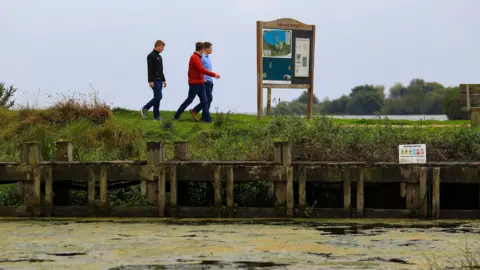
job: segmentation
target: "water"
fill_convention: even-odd
[[[149,269],[350,269],[423,269],[429,265],[428,260],[433,259],[440,264],[460,259],[467,239],[469,249],[480,251],[480,221],[460,222],[438,222],[394,220],[324,220],[272,221],[246,220],[225,222],[193,219],[182,221],[171,221],[155,219],[89,219],[72,221],[60,219],[43,221],[25,220],[3,220],[1,229],[0,269],[128,269],[132,270]]]
[[[445,121],[449,118],[445,115],[377,115],[333,115],[330,117],[334,118],[343,119],[378,119],[380,116],[382,119],[386,117],[391,120],[409,120],[413,121],[418,120],[426,120]]]

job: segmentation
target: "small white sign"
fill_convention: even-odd
[[[419,164],[426,163],[426,144],[410,144],[408,145],[399,145],[399,163],[402,164]]]

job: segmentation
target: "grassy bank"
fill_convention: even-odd
[[[190,144],[190,155],[192,159],[207,160],[273,160],[273,143],[277,140],[287,140],[293,142],[293,158],[297,160],[396,162],[398,158],[398,144],[427,143],[427,157],[429,161],[471,161],[480,159],[480,132],[465,125],[466,121],[426,121],[333,119],[323,116],[318,116],[309,121],[302,117],[288,116],[270,116],[258,121],[255,116],[223,113],[212,113],[214,124],[195,123],[187,112],[176,122],[171,121],[174,112],[162,112],[165,121],[159,122],[141,119],[139,112],[120,109],[112,110],[102,103],[67,99],[57,103],[49,108],[40,110],[28,108],[12,111],[0,110],[0,161],[20,161],[20,152],[23,142],[36,141],[41,145],[42,160],[53,160],[55,155],[55,142],[59,140],[71,140],[74,146],[73,153],[75,161],[124,160],[146,160],[146,142],[150,140],[167,142],[166,153],[167,158],[173,158],[173,140],[188,140]],[[139,197],[135,194],[127,193],[122,195],[118,193],[111,195],[116,198],[124,196],[123,201]],[[436,127],[436,124],[455,124],[451,126]],[[246,201],[256,194],[251,194],[242,200]],[[399,125],[408,125],[410,128],[398,128]],[[237,187],[248,192],[248,187]]]

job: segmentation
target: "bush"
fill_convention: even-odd
[[[447,90],[447,91],[443,104],[443,111],[447,116],[449,120],[468,120],[469,118],[468,112],[464,111],[461,110],[460,97],[460,92],[458,87],[454,87]]]

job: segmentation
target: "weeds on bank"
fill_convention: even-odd
[[[438,262],[435,256],[427,256],[426,258],[427,264],[429,269],[433,270],[444,269],[480,269],[480,250],[473,250],[468,247],[468,243],[465,238],[465,244],[464,248],[461,248],[459,256],[455,259],[448,260],[444,263]]]

